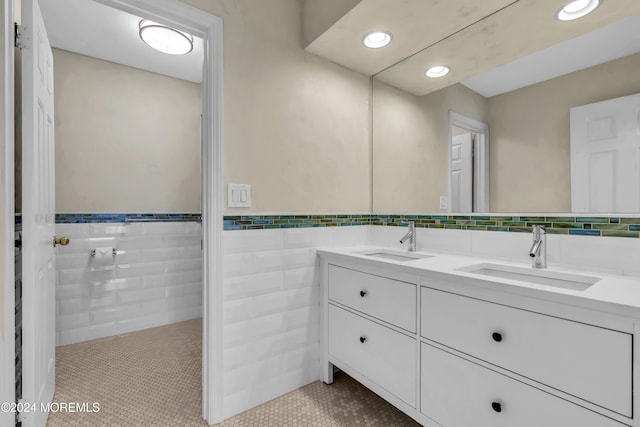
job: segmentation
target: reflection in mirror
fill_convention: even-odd
[[[488,99],[489,121],[491,128],[491,197],[492,209],[499,212],[511,211],[590,212],[585,206],[572,209],[570,114],[570,108],[640,92],[640,53],[579,71],[494,97]],[[628,213],[638,213],[638,210],[627,210]]]
[[[449,111],[453,111],[472,119],[489,125],[489,208],[491,212],[615,212],[614,208],[584,206],[572,209],[572,188],[571,129],[570,112],[572,108],[640,93],[640,31],[640,14],[613,23],[512,61],[491,70],[479,70],[475,75],[426,94],[404,88],[378,76],[373,77],[373,135],[373,210],[377,212],[400,212],[429,213],[458,211],[449,192],[450,170]],[[634,191],[630,183],[640,183],[640,171],[636,170],[614,179],[621,180],[627,195]],[[612,16],[628,7],[631,3],[605,2],[593,15],[603,11]],[[631,121],[619,128],[635,129],[634,143],[640,144],[640,120],[637,113]],[[427,58],[420,70],[435,60],[427,55],[430,50],[446,56],[446,45],[421,51],[419,56]],[[400,69],[414,70],[402,62],[384,72],[388,76],[400,76]],[[640,213],[640,208],[627,205],[617,212]],[[449,197],[448,207],[441,209],[441,197]],[[493,19],[497,29],[501,24],[497,13]],[[414,64],[418,61],[418,54],[408,59]],[[596,177],[585,177],[595,183],[601,182]],[[607,192],[606,185],[593,187]],[[628,16],[638,12],[630,9]],[[472,25],[467,31],[473,34]]]
[[[374,79],[372,103],[373,109],[372,131],[373,147],[373,211],[390,213],[409,212],[421,213],[432,212],[449,212],[448,204],[449,190],[448,182],[449,168],[449,115],[452,110],[479,123],[488,123],[488,118],[485,98],[462,85],[456,84],[424,96],[417,96],[378,81]],[[442,198],[444,203],[440,204]]]
[[[449,201],[451,208],[454,212],[472,212],[474,199],[473,188],[475,180],[473,161],[477,134],[467,129],[459,128],[451,125],[450,152],[449,193]],[[441,201],[441,208],[445,208],[446,204]]]
[[[461,213],[476,212],[490,212],[489,201],[488,152],[489,130],[488,125],[464,116],[455,112],[450,112],[449,117],[449,204],[448,211]],[[439,209],[447,209],[447,204],[441,199]]]
[[[574,212],[585,211],[599,213],[640,212],[640,93],[571,109],[571,185],[572,207]]]

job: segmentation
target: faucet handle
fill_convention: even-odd
[[[544,225],[535,225],[535,223],[532,227],[532,231],[535,233],[538,232],[542,234],[546,234],[546,226]]]

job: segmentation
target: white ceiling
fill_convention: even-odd
[[[373,75],[412,55],[416,52],[449,36],[513,3],[515,0],[404,0],[400,1],[380,0],[362,0],[328,30],[321,34],[304,49],[308,51],[366,75]],[[363,36],[369,32],[382,30],[389,31],[393,34],[393,41],[389,48],[377,49],[365,48],[362,43]],[[309,22],[313,16],[304,16]],[[315,0],[321,3],[328,0]]]
[[[632,17],[567,41],[462,81],[463,85],[486,97],[491,97],[576,71],[640,52],[640,15]]]
[[[200,83],[202,79],[203,41],[194,37],[194,50],[187,55],[181,56],[168,55],[154,50],[141,41],[138,35],[138,23],[141,18],[90,0],[39,0],[50,41],[53,47],[193,82]],[[503,65],[462,80],[462,84],[486,97],[494,96],[552,78],[632,54],[640,51],[640,14],[553,46]],[[416,16],[415,13],[403,16]]]
[[[553,18],[555,13],[567,0],[520,0],[488,17],[441,41],[430,46],[399,63],[376,75],[376,79],[416,95],[421,96],[443,88],[455,83],[462,82],[505,65],[628,18],[640,14],[640,0],[619,0],[603,1],[595,12],[575,21],[561,22]],[[433,65],[447,64],[452,70],[447,76],[435,80],[424,77],[424,71]],[[546,69],[544,61],[530,65],[536,68],[532,75]],[[589,56],[595,48],[582,49],[581,54]]]
[[[177,56],[161,53],[147,46],[138,36],[138,24],[141,18],[125,12],[88,0],[39,0],[40,6],[50,42],[53,47],[173,77],[197,83],[202,82],[203,52],[203,40],[194,36],[194,50],[188,54]]]
[[[492,96],[635,53],[640,51],[640,21],[634,18],[624,23],[619,22],[640,15],[640,0],[605,0],[595,12],[576,21],[560,22],[552,17],[568,0],[494,0],[481,2],[468,0],[361,0],[354,7],[305,48],[308,51],[420,97],[459,82],[486,96]],[[385,29],[395,34],[392,43],[383,49],[368,49],[361,45],[362,35],[373,29]],[[448,65],[452,70],[447,76],[437,79],[429,79],[424,76],[425,70],[436,65]],[[306,15],[305,24],[313,21]]]

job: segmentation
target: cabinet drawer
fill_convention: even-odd
[[[431,346],[423,343],[421,347],[421,412],[445,427],[566,427],[570,426],[583,427],[624,427],[624,425],[594,412],[559,398]]]
[[[346,364],[351,368],[413,407],[416,408],[416,340],[393,330],[330,304],[328,320],[329,332],[329,356],[331,363],[335,362],[332,357]],[[341,363],[335,363],[339,368]]]
[[[416,332],[416,285],[340,267],[329,265],[328,285],[329,291],[329,299],[397,326],[411,332]]]
[[[632,335],[624,333],[518,309],[432,289],[421,288],[421,335],[442,344],[606,408],[628,417],[632,416]]]

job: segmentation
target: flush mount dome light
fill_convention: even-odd
[[[381,48],[387,45],[391,42],[392,38],[391,33],[383,32],[371,32],[364,36],[363,41],[364,45],[369,48]]]
[[[600,4],[600,0],[574,0],[567,4],[556,12],[556,19],[563,21],[569,21],[577,19],[582,17],[594,11]]]
[[[146,19],[142,19],[139,24],[139,36],[147,45],[161,52],[173,55],[183,55],[193,51],[193,36],[161,24],[156,23]]]
[[[435,78],[442,77],[446,75],[450,72],[450,68],[446,66],[436,66],[429,68],[425,73],[426,77]]]

